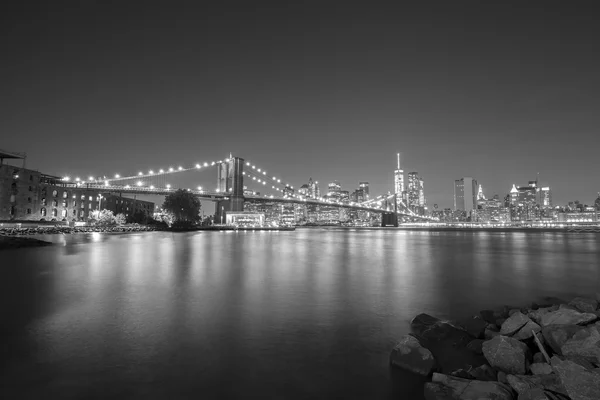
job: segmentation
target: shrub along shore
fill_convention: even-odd
[[[425,385],[424,393],[426,400],[470,399],[525,400],[600,400],[600,326],[599,293],[593,298],[576,298],[567,303],[557,299],[550,299],[543,305],[533,304],[528,308],[517,308],[505,307],[500,310],[484,310],[478,315],[457,322],[443,321],[427,314],[417,315],[411,322],[412,333],[401,338],[392,350],[390,361],[391,367],[404,369],[420,375],[432,377]]]

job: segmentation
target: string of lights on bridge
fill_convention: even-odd
[[[252,181],[265,186],[270,185],[272,190],[279,192],[283,199],[294,199],[302,202],[330,204],[340,206],[350,206],[377,211],[381,211],[384,203],[394,196],[393,194],[387,196],[382,195],[370,200],[360,203],[356,202],[344,203],[340,201],[322,197],[314,198],[310,198],[290,192],[295,188],[288,183],[283,183],[280,177],[268,175],[266,170],[246,160],[245,166],[250,168],[242,172],[243,176],[252,177]],[[153,185],[146,185],[143,180],[149,178],[154,178],[161,176],[212,167],[229,162],[229,158],[223,160],[199,163],[189,167],[171,167],[164,169],[151,169],[146,173],[140,171],[137,175],[125,176],[121,176],[117,172],[112,179],[105,176],[101,178],[91,176],[86,180],[77,177],[73,180],[76,185],[84,185],[101,186],[107,189],[116,189],[121,188],[128,189],[132,189],[132,185],[118,186],[113,183],[131,180],[136,180],[134,188],[137,190],[146,191],[150,193],[158,191],[171,191],[171,185],[167,183],[164,187],[156,187]],[[202,193],[208,193],[199,185],[195,191],[190,188],[186,189],[191,192]],[[407,207],[400,201],[410,215],[418,216]],[[67,176],[61,179],[67,183],[71,182],[71,178]],[[267,198],[275,199],[275,196],[271,194]],[[214,192],[219,193],[218,187]],[[256,195],[255,190],[252,194]]]

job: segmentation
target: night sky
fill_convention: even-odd
[[[591,204],[599,192],[600,108],[600,29],[593,2],[476,1],[419,2],[415,5],[395,4],[389,8],[365,1],[360,5],[320,1],[294,2],[187,2],[194,7],[183,7],[174,2],[77,1],[69,2],[51,1],[36,6],[29,2],[0,10],[0,108],[0,148],[28,152],[28,167],[58,175],[134,174],[138,171],[222,159],[230,153],[250,160],[298,187],[312,177],[321,183],[322,191],[329,180],[340,179],[343,189],[353,191],[361,180],[370,181],[372,193],[392,191],[396,152],[401,152],[405,172],[418,171],[424,180],[428,205],[453,206],[453,180],[471,175],[482,184],[487,195],[508,193],[513,183],[525,185],[539,173],[541,183],[552,187],[555,204],[575,200]],[[216,187],[216,172],[190,178],[189,186]]]

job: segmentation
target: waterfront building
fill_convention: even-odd
[[[401,167],[400,158],[400,153],[397,153],[397,168],[394,172],[394,189],[395,189],[394,193],[400,197],[404,191],[405,190],[404,185],[404,172]]]
[[[246,211],[241,212],[226,212],[226,224],[238,227],[260,227],[264,226],[265,217],[264,214]]]
[[[60,221],[67,222],[87,220],[91,211],[99,209],[102,196],[97,190],[88,189],[83,182],[69,183],[58,177],[44,174],[34,170],[3,164],[0,168],[0,220],[47,221]]]
[[[125,197],[113,194],[102,194],[100,198],[100,209],[106,209],[112,211],[115,215],[120,214],[124,214],[127,218],[137,213],[142,213],[147,217],[152,217],[154,214],[155,205],[153,202],[145,201],[134,198]]]
[[[283,203],[278,206],[281,208],[280,215],[279,226],[292,226],[296,224],[296,216],[294,204],[288,203]]]
[[[454,209],[462,211],[469,213],[476,207],[477,181],[471,177],[465,177],[455,181],[454,188]]]

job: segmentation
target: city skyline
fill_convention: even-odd
[[[592,49],[599,30],[589,9],[549,2],[525,4],[443,4],[432,9],[415,4],[366,9],[355,5],[248,5],[232,8],[214,4],[201,9],[164,9],[150,3],[144,7],[83,4],[68,8],[12,4],[2,16],[4,33],[0,39],[6,58],[0,102],[6,116],[0,123],[4,148],[28,152],[31,167],[48,173],[94,175],[110,171],[130,172],[173,163],[190,163],[232,153],[254,159],[299,187],[310,177],[322,183],[339,180],[343,187],[355,189],[359,181],[369,181],[371,193],[393,192],[394,155],[401,150],[404,172],[418,171],[424,179],[428,206],[453,207],[453,181],[470,175],[483,184],[488,196],[506,194],[514,184],[523,185],[540,173],[541,186],[551,186],[556,205],[578,200],[591,205],[597,192],[592,174],[598,169],[597,146],[598,109],[599,59]]]

